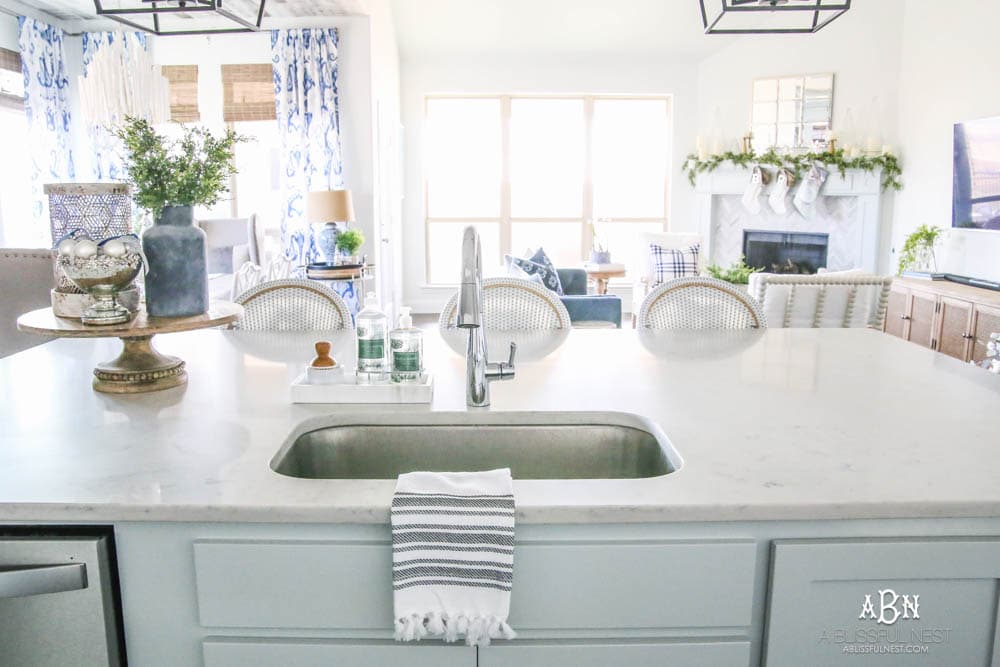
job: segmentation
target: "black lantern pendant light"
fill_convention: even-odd
[[[259,32],[264,13],[266,0],[238,0],[237,4],[250,7],[240,11],[234,10],[228,1],[224,8],[222,0],[111,0],[112,6],[105,6],[106,0],[94,0],[96,13],[135,29],[162,36],[177,35]],[[208,23],[209,18],[223,19],[221,28],[219,21]]]
[[[852,0],[699,0],[706,34],[792,34],[815,33],[849,10]]]

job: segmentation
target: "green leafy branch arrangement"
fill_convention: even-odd
[[[940,227],[923,224],[917,227],[905,240],[900,253],[898,271],[900,275],[905,271],[918,266],[922,259],[918,256],[928,252],[932,263],[931,269],[936,268],[936,260],[934,256],[934,249],[943,231]]]
[[[757,268],[748,266],[745,262],[745,257],[741,256],[739,260],[731,264],[729,268],[723,268],[716,264],[711,264],[705,267],[705,272],[710,276],[734,284],[748,284],[750,274],[757,272],[764,271],[763,267]]]
[[[736,166],[749,167],[758,164],[784,168],[793,173],[798,180],[813,164],[820,164],[830,169],[836,169],[843,177],[848,169],[855,169],[871,172],[881,169],[882,187],[886,189],[902,190],[901,176],[902,172],[897,156],[888,153],[875,156],[847,157],[843,149],[827,152],[813,152],[802,154],[780,155],[773,147],[761,154],[728,152],[709,156],[704,160],[699,160],[696,154],[688,154],[682,168],[692,186],[695,184],[697,175],[714,171],[725,162],[729,162]]]
[[[165,206],[214,205],[228,190],[229,178],[236,173],[234,154],[236,144],[250,140],[229,129],[219,138],[203,127],[184,126],[181,139],[172,140],[157,133],[150,123],[143,119],[129,116],[115,132],[126,148],[126,166],[137,204],[157,217]]]

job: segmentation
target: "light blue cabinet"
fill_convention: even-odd
[[[572,665],[576,667],[737,667],[1000,666],[996,623],[1000,572],[1000,520],[941,520],[603,525],[518,527],[511,620],[519,638],[478,650],[431,640],[406,645],[392,642],[391,550],[388,526],[332,525],[128,523],[115,526],[129,663],[143,667],[368,666],[523,667]],[[866,594],[871,596],[874,617],[861,618]],[[917,644],[919,649],[895,649],[863,648]],[[901,617],[888,624],[892,605]]]
[[[1000,666],[997,629],[998,582],[1000,578],[1000,540],[989,538],[949,538],[937,539],[855,540],[778,540],[773,544],[771,587],[764,663],[770,667],[801,665],[824,667],[876,665],[881,667]]]
[[[584,643],[569,642],[536,644],[515,641],[480,649],[478,667],[554,667],[559,666],[592,667],[746,667],[750,661],[750,642],[695,642],[689,641],[663,642],[618,643],[603,641]]]
[[[203,643],[204,667],[385,667],[391,665],[404,665],[408,667],[476,667],[475,648],[460,646],[445,646],[438,644],[401,645],[393,642],[347,642],[297,639],[287,640],[270,638],[266,639],[210,639]]]

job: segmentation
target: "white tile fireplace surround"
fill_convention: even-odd
[[[748,230],[819,233],[829,235],[827,268],[831,270],[858,268],[873,272],[877,271],[881,223],[881,174],[849,169],[843,177],[836,171],[831,172],[816,202],[814,215],[807,220],[796,210],[790,201],[799,185],[793,186],[788,200],[789,214],[785,216],[777,215],[768,205],[766,199],[775,179],[764,190],[760,214],[752,214],[743,207],[741,199],[751,175],[750,169],[724,167],[698,177],[696,184],[698,208],[698,228],[705,244],[704,255],[708,262],[726,266],[739,259],[743,251],[743,231]],[[765,167],[773,176],[774,168]]]

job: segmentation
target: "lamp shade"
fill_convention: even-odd
[[[324,190],[307,192],[306,207],[306,217],[308,223],[344,222],[353,222],[355,218],[352,199],[350,190]]]

